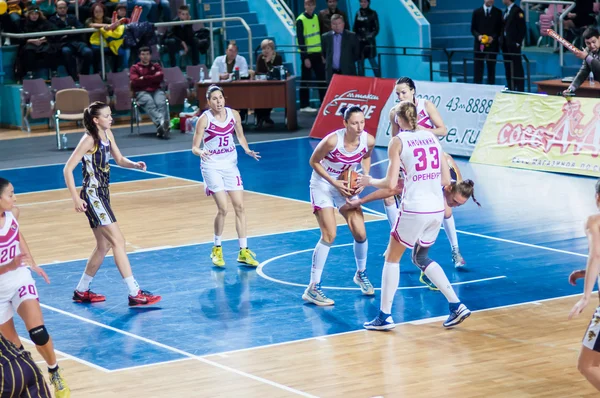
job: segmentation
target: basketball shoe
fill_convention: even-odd
[[[365,271],[357,271],[354,276],[353,280],[355,284],[356,284],[360,287],[362,294],[367,295],[374,295],[374,288],[370,281],[369,280],[366,273],[366,269]]]
[[[75,289],[73,296],[73,301],[77,303],[89,303],[104,302],[107,298],[103,295],[95,293],[90,290],[84,291],[86,292],[81,292]]]
[[[379,310],[379,313],[375,319],[369,322],[365,322],[363,325],[365,329],[372,330],[389,330],[394,328],[395,324],[390,314],[386,314]]]
[[[223,258],[222,246],[213,246],[212,251],[210,257],[211,258],[214,265],[218,267],[222,267],[226,264]]]
[[[456,247],[452,248],[452,260],[455,266],[455,268],[460,268],[465,267],[466,263],[458,248],[459,247]]]
[[[154,295],[147,291],[143,290],[139,290],[137,295],[133,296],[129,295],[129,306],[136,306],[151,305],[159,302],[163,298],[158,295]]]
[[[302,296],[303,299],[319,306],[325,306],[334,305],[334,301],[328,298],[324,293],[321,288],[321,282],[316,284],[310,284],[305,291]]]
[[[459,302],[460,303],[450,303],[450,314],[446,321],[443,324],[444,327],[449,328],[457,325],[461,323],[470,316],[471,312],[465,305]]]
[[[58,368],[55,370],[49,372],[50,377],[50,381],[54,388],[56,398],[70,398],[70,390],[62,374],[62,369]]]
[[[256,259],[256,254],[249,249],[247,248],[241,248],[238,255],[237,261],[246,265],[255,267],[259,265],[259,263]]]

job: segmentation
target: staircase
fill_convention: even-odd
[[[249,64],[249,68],[253,69],[256,62],[256,57],[254,57],[254,51],[264,39],[269,38],[266,26],[259,23],[256,13],[250,11],[248,1],[230,0],[225,0],[225,17],[241,17],[249,26],[252,33],[252,49],[248,45],[248,34],[241,22],[237,21],[226,22],[225,36],[227,41],[235,40],[239,50],[239,55],[244,56],[249,63],[249,53],[252,52],[253,58],[253,65]],[[201,5],[209,9],[204,11],[203,18],[222,18],[221,5],[221,0],[204,0]],[[214,27],[220,27],[222,23],[215,23]]]
[[[473,37],[470,30],[473,10],[482,6],[483,0],[462,0],[460,1],[438,1],[436,7],[434,7],[425,15],[431,25],[432,47],[437,48],[445,48],[449,51],[458,51],[452,56],[451,65],[453,73],[453,80],[463,82],[464,61],[466,57],[466,64],[467,82],[472,83],[474,70],[473,61]],[[558,75],[552,71],[547,71],[545,67],[539,68],[536,54],[529,54],[527,46],[523,51],[528,58],[532,82],[536,81],[554,78]],[[506,85],[504,63],[498,62],[496,66],[496,85]],[[433,60],[441,65],[439,69],[447,71],[447,57],[442,51],[435,51]],[[503,11],[505,7],[500,0],[495,0],[495,6]],[[441,77],[447,81],[448,73],[441,72]],[[484,71],[484,84],[487,80],[487,67]],[[532,91],[536,91],[536,86],[532,84]],[[555,61],[558,65],[558,53]],[[527,67],[524,62],[525,74]],[[537,48],[536,53],[541,52]],[[455,72],[461,74],[455,76]],[[501,55],[497,58],[502,59]],[[530,30],[532,25],[530,22]]]

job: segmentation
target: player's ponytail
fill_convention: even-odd
[[[399,118],[405,121],[410,127],[410,131],[417,131],[417,111],[415,105],[411,102],[407,101],[403,101],[397,106],[396,115]]]
[[[1,196],[4,190],[10,183],[10,181],[4,178],[0,177],[0,194]]]
[[[474,195],[474,181],[467,179],[468,180],[464,180],[457,183],[456,184],[453,190],[456,190],[459,194],[465,198],[472,198],[473,201],[480,207],[481,207],[480,203],[477,201]]]
[[[353,106],[349,107],[343,107],[340,109],[340,113],[342,114],[344,121],[348,121],[352,114],[357,113],[363,113],[362,109],[358,106]]]
[[[99,117],[102,109],[103,109],[109,106],[101,101],[97,101],[89,105],[89,107],[84,110],[83,115],[83,123],[87,133],[93,138],[95,144],[98,145],[100,141],[100,137],[98,127],[93,119]]]

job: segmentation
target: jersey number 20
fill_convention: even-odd
[[[439,150],[435,147],[428,147],[429,157],[425,149],[426,148],[415,148],[413,152],[414,157],[417,158],[418,162],[415,167],[416,171],[423,171],[428,169],[428,163],[430,163],[430,167],[435,170],[439,169],[440,165],[439,156]],[[433,158],[430,161],[429,158]]]

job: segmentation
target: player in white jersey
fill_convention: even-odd
[[[238,235],[240,250],[236,261],[251,266],[258,266],[255,253],[248,248],[246,230],[246,219],[243,201],[243,184],[237,164],[237,152],[234,140],[234,133],[246,154],[252,157],[258,161],[260,157],[258,152],[250,150],[244,134],[240,117],[238,112],[225,106],[224,91],[216,85],[211,85],[206,92],[209,109],[202,114],[197,123],[193,141],[192,152],[201,158],[201,170],[205,186],[206,195],[213,197],[218,209],[214,222],[214,244],[210,256],[214,265],[220,267],[225,266],[221,242],[227,208],[227,195],[231,199],[236,217],[236,230]]]
[[[575,285],[578,278],[585,278],[583,295],[573,307],[569,314],[569,319],[579,315],[586,308],[590,301],[595,285],[599,278],[600,268],[600,214],[596,214],[588,217],[585,227],[585,231],[588,239],[589,253],[587,260],[586,270],[579,270],[572,273],[569,278],[569,283]],[[596,389],[600,391],[600,306],[598,306],[589,324],[583,339],[578,361],[577,368]],[[595,184],[595,198],[598,209],[600,209],[600,179]]]
[[[45,326],[35,282],[32,277],[30,270],[41,276],[49,284],[49,279],[45,272],[37,266],[31,255],[27,242],[20,230],[18,221],[20,210],[15,206],[16,200],[13,185],[6,179],[0,177],[0,333],[17,347],[24,349],[15,328],[13,317],[15,311],[22,318],[29,333],[30,338],[35,345],[37,350],[47,363],[50,376],[50,380],[54,387],[56,398],[69,397],[70,391],[61,373],[54,350],[53,343]],[[0,395],[4,396],[0,388]],[[24,266],[29,265],[29,270]]]
[[[399,262],[407,247],[412,249],[412,260],[440,290],[449,302],[450,315],[444,323],[444,327],[451,327],[460,323],[470,315],[470,311],[460,302],[440,265],[428,257],[429,247],[434,244],[440,229],[444,213],[444,197],[441,187],[450,184],[449,166],[442,159],[443,153],[440,143],[430,131],[417,129],[417,111],[413,103],[404,100],[398,107],[400,127],[404,130],[391,140],[388,149],[389,165],[386,177],[382,179],[373,179],[368,175],[359,177],[358,185],[392,189],[397,185],[400,169],[404,174],[404,182],[402,207],[392,230],[385,256],[385,262],[382,275],[382,291],[380,312],[373,321],[364,323],[365,328],[375,330],[385,330],[395,327],[391,314],[392,302],[399,284]]]
[[[309,162],[313,170],[310,182],[310,192],[313,209],[321,231],[321,237],[313,252],[310,282],[302,297],[305,300],[321,306],[333,305],[334,301],[328,298],[321,289],[321,277],[330,248],[335,239],[337,227],[334,208],[340,209],[345,203],[345,197],[354,197],[363,190],[352,191],[346,182],[338,179],[345,170],[355,170],[360,163],[364,174],[368,174],[370,170],[371,155],[376,139],[364,130],[365,118],[361,109],[355,106],[342,110],[345,128],[337,130],[327,135],[316,147]],[[357,268],[353,281],[361,288],[361,292],[366,295],[374,295],[374,289],[367,277],[366,268],[368,245],[362,209],[341,209],[340,214],[345,218],[354,239],[354,252]]]
[[[417,112],[417,129],[428,129],[438,137],[444,137],[447,133],[447,129],[436,106],[430,101],[416,97],[416,87],[414,81],[408,77],[401,77],[396,82],[395,90],[399,101],[407,101],[411,102],[416,106]],[[451,246],[451,252],[452,260],[456,268],[464,267],[466,264],[460,252],[458,242],[454,218],[451,212],[444,217],[443,225]],[[398,213],[396,204],[394,198],[388,198],[384,200],[386,214],[390,223],[394,222]],[[392,136],[396,136],[400,130],[396,113],[397,109],[397,105],[391,109],[389,116],[392,129]],[[455,164],[453,160],[449,160],[451,167]]]

